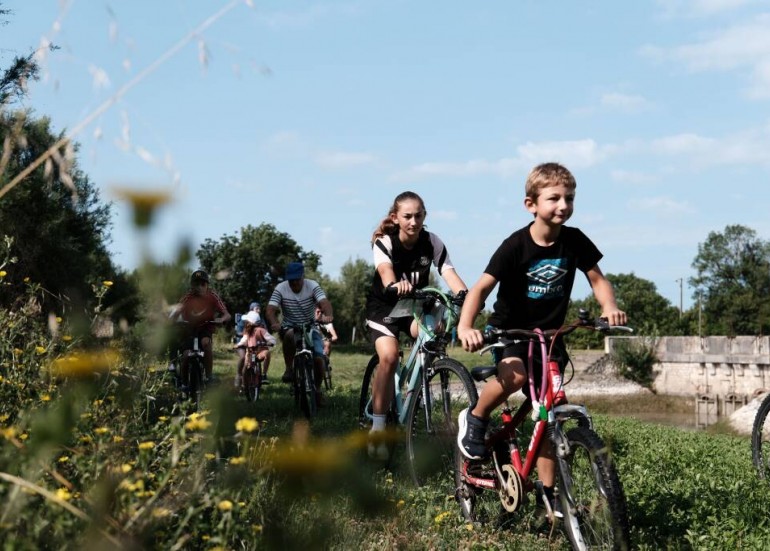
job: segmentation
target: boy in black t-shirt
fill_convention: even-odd
[[[466,351],[476,351],[484,345],[481,332],[473,328],[473,323],[483,303],[499,282],[500,287],[489,323],[495,327],[505,329],[554,329],[564,324],[576,270],[584,272],[590,283],[595,297],[610,325],[625,325],[627,315],[618,309],[612,286],[597,265],[602,255],[596,247],[579,229],[563,226],[573,213],[576,183],[570,171],[556,163],[544,163],[533,168],[526,181],[525,208],[534,215],[534,222],[507,237],[493,255],[485,271],[466,297],[458,325],[458,338]],[[498,376],[484,386],[475,407],[460,412],[458,444],[463,455],[472,460],[483,459],[487,453],[484,438],[490,414],[513,393],[521,389],[527,380],[526,366],[528,343],[505,348],[501,358],[497,358]],[[546,495],[552,502],[555,477],[555,461],[549,442],[544,439],[537,462],[538,476],[543,483]]]

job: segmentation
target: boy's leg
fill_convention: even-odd
[[[513,393],[521,389],[526,380],[526,372],[522,360],[517,357],[509,357],[501,360],[498,364],[498,374],[495,379],[487,382],[483,387],[477,403],[472,410],[466,409],[461,411],[458,420],[459,429],[457,439],[458,446],[463,455],[469,459],[476,460],[483,459],[487,453],[485,442],[485,435],[490,414]]]
[[[285,365],[285,371],[282,377],[282,382],[289,383],[293,381],[294,377],[292,370],[292,365],[295,353],[294,335],[293,330],[287,330],[284,334],[282,339],[283,353]]]

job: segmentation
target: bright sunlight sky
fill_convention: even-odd
[[[42,80],[33,84],[23,105],[52,118],[54,131],[71,130],[112,97],[118,99],[78,134],[80,165],[107,200],[115,187],[171,189],[176,197],[151,232],[149,243],[155,260],[171,260],[180,244],[233,234],[246,224],[270,223],[322,257],[322,272],[336,278],[345,261],[359,257],[371,262],[370,235],[399,192],[413,189],[427,202],[429,228],[442,237],[460,274],[469,286],[476,281],[499,242],[531,219],[523,206],[523,181],[533,164],[554,160],[566,164],[578,179],[576,211],[569,224],[581,228],[606,255],[600,264],[605,273],[631,273],[654,282],[661,293],[678,307],[682,278],[685,309],[693,303],[688,283],[699,242],[730,224],[743,224],[770,240],[770,2],[766,0],[600,0],[547,2],[510,0],[420,2],[400,0],[207,0],[122,1],[0,0],[0,6],[13,12],[0,30],[0,67],[50,41],[60,49],[42,52]],[[111,249],[118,264],[132,270],[142,257],[125,205],[116,204]],[[580,277],[572,298],[583,298],[591,291]]]

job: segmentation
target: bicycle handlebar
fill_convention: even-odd
[[[399,299],[438,299],[452,304],[458,306],[462,306],[468,290],[462,290],[455,295],[450,292],[445,293],[439,289],[431,287],[419,288],[414,288],[407,293],[398,296]],[[384,288],[385,294],[390,295],[397,293],[397,288],[393,286]]]

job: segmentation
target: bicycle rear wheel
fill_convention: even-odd
[[[187,380],[188,394],[189,398],[194,408],[197,409],[201,397],[203,385],[203,366],[201,360],[194,356],[189,359],[187,373],[188,371],[188,382]]]
[[[770,394],[768,394],[761,403],[758,409],[753,426],[751,443],[752,447],[752,458],[759,477],[765,479],[770,479]]]
[[[260,390],[259,385],[259,375],[256,369],[252,367],[244,368],[243,379],[243,390],[247,401],[255,401],[258,399]]]
[[[422,387],[418,389],[409,404],[407,415],[407,436],[406,445],[410,475],[415,485],[422,486],[432,479],[448,485],[455,483],[456,476],[458,448],[456,442],[458,429],[457,418],[460,411],[473,406],[478,398],[477,389],[465,367],[460,363],[450,358],[437,359],[431,366],[426,368],[427,394],[425,394]]]
[[[310,419],[317,414],[317,405],[313,369],[313,360],[303,355],[295,358],[295,368],[294,372],[295,380],[294,384],[295,390],[295,399],[306,418]]]
[[[564,516],[563,522],[565,531],[574,549],[579,550],[599,548],[604,549],[622,550],[629,549],[629,526],[626,503],[621,483],[614,465],[606,450],[605,444],[595,432],[585,427],[575,427],[565,433],[569,444],[569,456],[558,460],[558,473],[559,477],[558,490]]]

